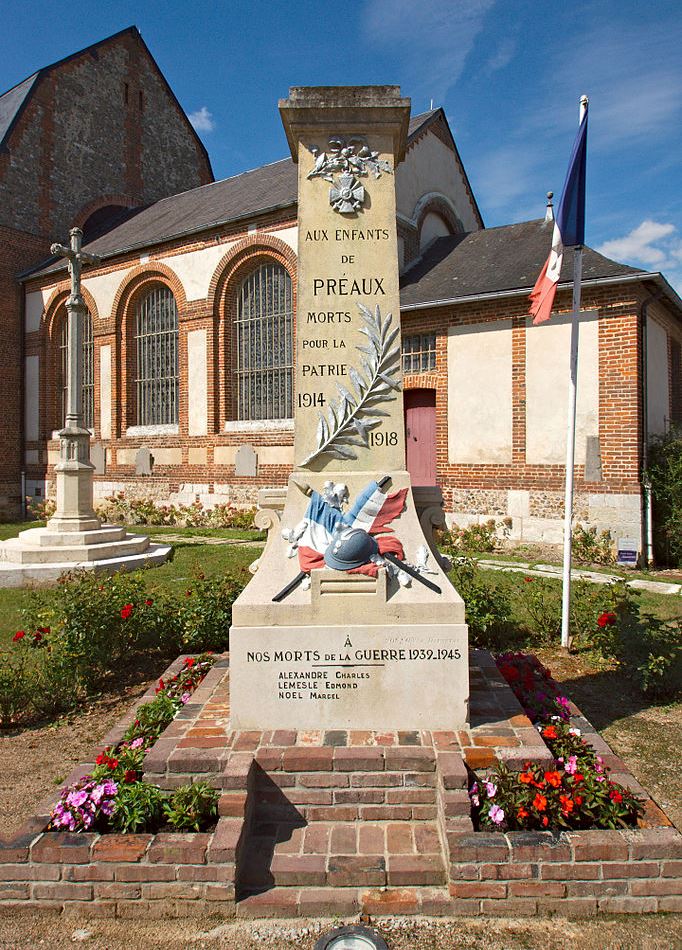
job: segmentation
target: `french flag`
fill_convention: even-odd
[[[573,147],[568,170],[554,226],[551,251],[530,295],[531,305],[529,312],[534,317],[533,324],[537,325],[548,320],[551,315],[557,286],[561,271],[564,247],[584,245],[585,212],[586,151],[588,114],[586,106]]]
[[[407,488],[388,495],[383,492],[376,481],[372,481],[358,496],[349,510],[343,514],[336,508],[326,502],[318,492],[313,491],[305,515],[306,528],[298,541],[298,554],[300,569],[305,572],[325,567],[324,552],[334,538],[334,532],[338,522],[349,528],[360,528],[377,537],[380,554],[388,551],[402,559],[404,555],[403,547],[388,525],[405,509]],[[370,563],[349,571],[375,576],[378,571],[377,565]]]

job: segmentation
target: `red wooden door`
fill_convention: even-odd
[[[405,428],[406,442],[406,462],[413,486],[436,486],[436,418],[435,389],[413,389],[404,391]]]

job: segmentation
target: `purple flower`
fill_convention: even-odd
[[[577,758],[575,755],[571,755],[565,765],[565,772],[570,775],[574,775],[577,770]]]
[[[505,818],[505,814],[504,810],[497,805],[493,805],[490,810],[489,816],[492,821],[497,824],[501,824]]]
[[[143,737],[139,737],[135,739],[130,743],[130,748],[139,748],[143,745],[144,741]]]

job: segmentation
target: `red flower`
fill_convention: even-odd
[[[561,795],[560,800],[562,813],[566,816],[574,809],[574,803],[570,796],[565,795]]]
[[[546,738],[553,739],[557,739],[558,737],[555,725],[549,725],[542,730],[542,736]]]
[[[157,694],[162,691],[166,688],[164,682],[162,678],[160,678],[159,681],[158,685],[156,688],[155,693]]]
[[[575,782],[578,783],[584,781],[584,776],[581,772],[576,772],[573,777]]]
[[[547,827],[549,823],[549,819],[547,816],[543,816],[542,821],[542,823],[543,827]]]
[[[560,773],[556,771],[548,771],[544,773],[544,777],[548,784],[555,788],[559,787],[562,781]]]
[[[42,634],[39,629],[33,636],[33,640],[34,642],[38,642],[42,640],[43,638],[43,634]]]
[[[130,603],[124,605],[120,612],[121,618],[125,620],[131,615],[134,609],[134,605]]]
[[[535,809],[539,811],[543,811],[546,809],[547,801],[546,797],[538,793],[537,792],[533,801],[532,805]]]
[[[579,806],[583,803],[583,797],[579,795],[575,795],[574,798],[575,804]]]
[[[49,627],[39,627],[37,628],[37,632],[41,634],[49,634],[51,630],[52,629],[48,626]]]
[[[186,658],[184,663],[185,667],[189,668],[193,667],[196,663],[196,662],[195,658],[191,657],[187,657],[189,658]]]
[[[617,617],[613,612],[605,611],[598,617],[597,622],[598,626],[602,628],[615,624],[617,621]]]
[[[524,577],[524,583],[529,583],[533,582],[533,578],[528,576]]]
[[[623,801],[623,795],[615,789],[612,789],[609,794],[610,797],[614,802],[619,803]]]
[[[151,599],[146,599],[145,601],[145,605],[148,606],[152,606],[153,604],[153,600]]]
[[[517,819],[520,820],[524,819],[528,817],[529,813],[523,806],[520,806],[517,812]]]
[[[102,752],[97,756],[96,760],[96,764],[99,765],[103,764],[108,760],[108,756],[106,752]]]
[[[525,771],[519,774],[519,778],[522,783],[526,784],[530,784],[534,782],[534,775],[530,772]]]
[[[137,778],[137,771],[133,769],[127,769],[124,775],[124,783],[131,783],[136,782]]]
[[[17,642],[21,640],[25,637],[25,631],[21,630],[16,632],[12,638],[13,642]]]

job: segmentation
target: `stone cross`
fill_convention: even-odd
[[[67,368],[66,391],[67,389],[65,431],[72,430],[82,431],[82,356],[83,320],[86,308],[81,293],[81,276],[83,263],[99,263],[100,259],[98,256],[82,251],[82,230],[75,227],[70,230],[70,247],[55,243],[51,245],[51,253],[67,259],[71,281],[71,293],[66,303],[67,315]]]
[[[83,324],[86,306],[81,293],[81,276],[83,263],[99,263],[99,257],[82,251],[82,230],[73,227],[70,231],[70,245],[52,244],[51,249],[52,254],[67,258],[71,280],[71,292],[66,302],[67,318],[66,403],[66,417],[64,427],[59,431],[60,443],[60,458],[55,467],[56,485],[56,513],[47,525],[50,532],[71,532],[97,529],[100,525],[93,508],[93,465],[90,459],[90,432],[82,426],[82,358]]]

